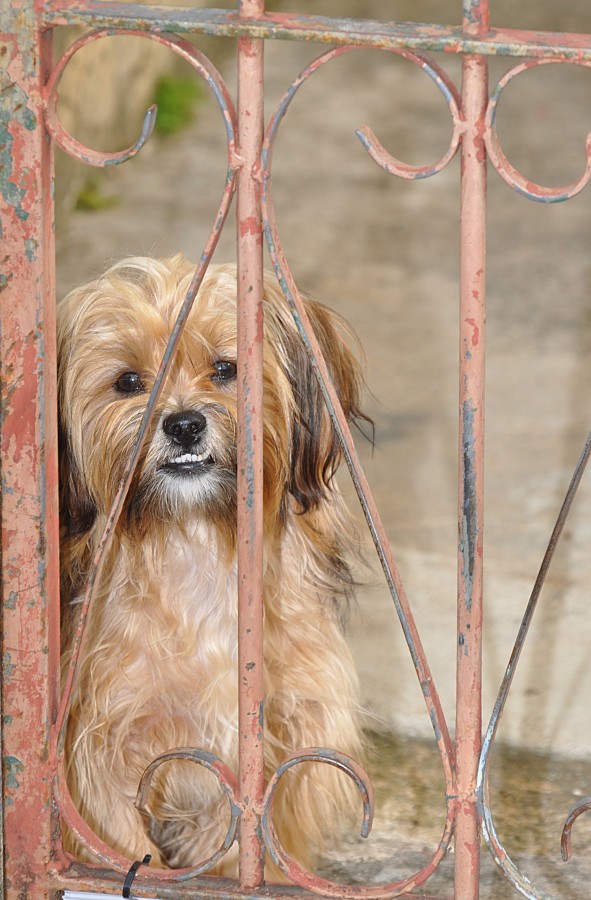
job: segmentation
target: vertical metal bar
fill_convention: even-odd
[[[484,142],[484,125],[488,94],[487,60],[483,57],[468,55],[463,58],[463,109],[466,125],[462,146],[461,202],[460,321],[460,419],[458,533],[458,593],[456,727],[456,752],[458,803],[455,844],[455,897],[464,900],[477,900],[479,893],[480,853],[479,825],[476,804],[476,784],[482,729],[483,502],[485,304],[487,158]],[[488,0],[464,0],[464,31],[470,35],[482,35],[488,28]]]
[[[263,479],[262,382],[263,286],[262,225],[259,186],[256,176],[260,162],[264,126],[263,107],[263,41],[241,37],[238,42],[238,152],[241,163],[237,178],[239,371],[238,392],[238,567],[239,589],[239,712],[240,747],[239,781],[243,810],[240,827],[240,878],[242,889],[253,889],[262,883],[264,870],[264,848],[261,831],[262,800],[264,792],[263,695],[262,633],[263,629]],[[264,0],[239,0],[239,17],[260,16],[264,15]]]
[[[0,96],[0,204],[1,240],[0,299],[2,511],[2,715],[4,884],[2,898],[46,897],[41,881],[47,874],[51,850],[51,773],[49,769],[49,728],[55,711],[59,646],[58,620],[57,427],[55,384],[55,314],[53,220],[53,165],[51,145],[43,124],[42,91],[51,62],[51,34],[36,28],[36,4],[32,0],[0,6],[0,38],[3,78]]]

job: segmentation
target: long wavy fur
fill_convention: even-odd
[[[106,843],[133,860],[151,851],[154,865],[177,867],[197,864],[218,849],[227,828],[226,802],[212,775],[194,764],[179,761],[162,767],[150,797],[150,817],[145,821],[133,805],[143,769],[157,756],[176,746],[192,746],[212,751],[237,772],[236,394],[232,366],[236,359],[236,274],[234,266],[211,266],[197,297],[106,564],[97,600],[90,612],[67,733],[68,780],[73,799],[87,822]],[[264,404],[264,610],[265,754],[268,777],[288,754],[309,746],[326,746],[359,758],[362,749],[356,673],[343,633],[343,622],[353,583],[346,555],[356,540],[334,476],[340,453],[312,370],[284,300],[272,277],[265,277]],[[59,305],[58,324],[62,526],[63,660],[67,666],[76,610],[104,524],[129,454],[169,333],[194,271],[181,255],[163,261],[136,257],[114,265],[101,278],[70,293]],[[327,764],[305,764],[291,774],[275,803],[275,826],[286,849],[305,866],[357,808],[351,781]],[[322,305],[307,300],[308,310],[347,416],[359,418],[360,368],[351,346],[355,341],[345,322]],[[201,414],[199,434],[176,443],[170,427],[188,412]],[[215,871],[235,875],[235,848]],[[88,853],[67,833],[64,846],[81,859]],[[186,452],[190,457],[183,474],[177,460]]]

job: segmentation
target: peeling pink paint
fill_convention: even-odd
[[[0,149],[0,209],[4,265],[11,276],[2,283],[1,321],[2,403],[1,442],[3,481],[2,520],[3,710],[3,754],[12,767],[11,777],[5,785],[5,900],[42,896],[39,886],[47,877],[53,828],[50,790],[52,774],[48,764],[49,732],[59,644],[55,629],[58,600],[57,470],[56,451],[54,314],[52,266],[51,169],[46,139],[38,126],[41,118],[41,87],[49,60],[49,42],[24,26],[34,20],[13,7],[3,9],[0,17],[15,24],[3,47],[9,80],[0,98],[0,124],[5,140]],[[53,604],[53,616],[47,614],[46,603]],[[31,238],[39,242],[33,255]]]
[[[480,331],[479,327],[476,322],[473,318],[467,318],[466,322],[471,325],[473,330],[472,334],[471,343],[473,347],[477,346],[479,342],[479,335]],[[472,293],[474,300],[479,301],[479,292],[475,290]]]
[[[255,216],[252,216],[244,220],[241,220],[239,224],[239,232],[241,237],[245,237],[247,235],[251,235],[256,237],[260,237],[260,219]]]
[[[365,148],[386,171],[411,180],[440,172],[461,146],[462,202],[461,316],[463,349],[460,378],[461,437],[458,575],[458,631],[456,740],[453,747],[409,606],[380,523],[329,386],[324,385],[367,504],[367,508],[417,654],[417,672],[437,734],[446,779],[447,815],[444,836],[432,859],[420,873],[403,882],[407,891],[426,881],[447,849],[456,817],[456,896],[471,900],[478,896],[479,837],[474,788],[481,736],[483,374],[485,323],[485,219],[487,158],[512,188],[535,199],[550,203],[573,196],[591,179],[591,158],[578,182],[559,188],[545,188],[521,176],[504,157],[495,128],[496,103],[508,81],[534,66],[564,62],[591,67],[590,37],[489,28],[489,0],[465,0],[463,27],[368,22],[265,12],[263,0],[241,0],[236,11],[188,9],[173,16],[178,31],[207,31],[239,40],[239,154],[229,145],[229,170],[239,170],[238,198],[241,433],[239,453],[240,653],[241,702],[239,727],[242,739],[237,805],[241,808],[240,892],[256,892],[262,881],[262,820],[264,792],[262,653],[262,549],[255,537],[262,532],[261,398],[262,302],[262,210],[271,176],[262,163],[263,89],[262,44],[264,38],[292,38],[338,45],[307,67],[305,78],[332,59],[360,45],[396,52],[422,67],[445,95],[454,128],[447,153],[434,166],[412,167],[392,158],[369,129],[359,129]],[[48,723],[55,714],[57,682],[57,497],[53,309],[53,240],[51,230],[51,163],[44,131],[41,97],[48,86],[47,129],[88,163],[111,164],[114,158],[88,152],[52,122],[51,103],[56,82],[47,82],[50,64],[49,29],[59,24],[102,25],[104,30],[83,40],[96,40],[108,30],[153,29],[149,36],[196,62],[185,41],[161,36],[163,10],[81,0],[55,0],[51,3],[21,0],[0,12],[9,84],[0,101],[10,152],[0,169],[4,264],[9,272],[1,284],[3,395],[2,451],[6,490],[3,500],[4,751],[14,762],[13,780],[6,786],[6,900],[41,897],[49,889],[71,884],[56,836],[49,786],[59,764],[55,755],[49,759]],[[287,863],[287,870],[299,885],[337,897],[376,898],[400,892],[402,882],[390,889],[331,885]],[[445,74],[420,54],[423,49],[465,54],[462,97]],[[506,73],[488,104],[487,55],[532,56]],[[300,322],[313,348],[321,378],[326,382],[325,367],[290,275],[278,260]],[[59,771],[56,791],[69,822],[92,848],[97,841],[61,795],[64,774]],[[78,886],[94,889],[114,887],[106,870],[75,877]],[[279,248],[272,212],[266,205],[266,221]],[[107,863],[120,871],[127,862],[114,853]],[[182,879],[182,873],[159,874],[161,881]]]

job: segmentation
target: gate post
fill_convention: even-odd
[[[476,784],[482,730],[483,537],[484,465],[484,390],[486,227],[487,155],[484,140],[485,117],[488,99],[488,63],[484,56],[467,55],[463,58],[462,109],[466,129],[462,139],[461,204],[460,314],[460,345],[458,555],[457,679],[456,698],[456,757],[458,806],[455,835],[455,897],[459,900],[476,900],[479,896],[480,866],[480,832],[476,801]],[[467,36],[482,36],[488,29],[488,0],[464,0],[463,28]]]
[[[51,31],[41,32],[33,0],[0,4],[0,261],[0,297],[2,501],[2,742],[3,769],[2,800],[4,849],[2,895],[5,900],[36,900],[47,895],[43,887],[51,855],[52,817],[49,733],[55,702],[59,649],[58,578],[57,443],[55,373],[55,318],[52,149],[43,122],[43,87],[51,61]]]
[[[263,719],[264,694],[263,675],[263,424],[262,412],[263,392],[263,232],[260,197],[260,165],[264,123],[263,94],[263,41],[245,36],[238,39],[238,151],[240,162],[237,177],[237,254],[239,334],[238,345],[238,470],[237,474],[238,508],[239,688],[239,722],[240,744],[239,780],[243,808],[240,826],[240,882],[243,890],[254,890],[262,883],[264,872],[264,848],[261,832],[261,815],[265,783]],[[239,17],[260,16],[264,14],[265,0],[238,0]]]

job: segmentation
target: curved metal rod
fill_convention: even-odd
[[[429,166],[418,167],[407,164],[393,157],[383,146],[369,127],[364,125],[355,132],[373,160],[387,172],[407,180],[417,180],[429,177],[438,173],[450,162],[457,152],[461,138],[465,131],[465,124],[460,114],[461,98],[456,87],[444,70],[439,67],[425,55],[402,49],[391,51],[416,64],[434,81],[442,94],[449,108],[453,123],[452,137],[448,149],[439,161]]]
[[[447,151],[438,162],[427,166],[413,166],[397,159],[385,149],[369,126],[363,124],[355,133],[373,160],[388,173],[409,180],[417,180],[432,176],[442,170],[449,162],[457,151],[461,137],[466,128],[460,113],[461,99],[456,87],[445,71],[426,55],[401,48],[378,48],[399,56],[419,66],[435,83],[446,101],[451,113],[453,125],[452,137]],[[331,50],[312,61],[301,73],[286,92],[273,117],[273,121],[282,119],[294,96],[305,81],[317,70],[336,57],[362,49],[377,49],[346,46]]]
[[[429,864],[416,875],[403,881],[377,888],[347,888],[348,896],[393,897],[426,881],[449,849],[457,807],[455,792],[454,752],[446,721],[401,579],[380,517],[362,466],[345,416],[333,385],[322,353],[282,249],[276,225],[271,193],[271,167],[274,142],[281,121],[298,89],[309,75],[334,58],[355,48],[345,47],[329,51],[313,62],[291,86],[271,119],[263,144],[261,180],[261,198],[266,239],[274,267],[283,292],[290,306],[295,323],[306,348],[326,404],[374,543],[408,645],[441,756],[446,788],[447,814],[442,837]],[[292,870],[289,874],[297,884],[304,884],[314,890],[310,874]],[[327,889],[325,885],[317,889],[322,893]],[[337,890],[343,891],[342,884]]]
[[[337,884],[310,874],[291,858],[286,852],[279,841],[273,822],[273,809],[276,790],[283,774],[289,769],[303,762],[319,762],[331,765],[346,773],[355,783],[360,793],[363,805],[363,816],[361,830],[361,836],[366,839],[371,831],[374,809],[373,788],[368,776],[360,765],[346,755],[324,748],[308,748],[291,755],[284,760],[270,780],[265,793],[262,818],[262,826],[265,843],[276,865],[284,871],[292,881],[311,890],[319,891],[326,896],[357,896],[357,889]]]
[[[561,840],[561,855],[564,862],[569,861],[572,855],[571,834],[572,826],[577,818],[584,812],[591,810],[591,795],[587,795],[580,800],[570,811],[564,824]]]
[[[191,761],[202,766],[214,774],[222,786],[229,802],[230,810],[230,821],[226,835],[220,847],[207,859],[190,869],[190,877],[205,872],[214,866],[228,851],[236,839],[238,826],[242,810],[241,806],[238,800],[239,786],[234,774],[225,763],[214,754],[205,750],[190,748],[178,748],[161,755],[150,763],[142,775],[138,789],[135,805],[142,815],[149,818],[151,814],[146,805],[146,799],[151,787],[152,781],[155,773],[160,766],[172,760],[183,759]]]
[[[131,147],[117,153],[104,153],[85,146],[71,135],[64,127],[58,115],[58,87],[67,64],[77,51],[100,38],[123,36],[140,37],[154,41],[171,49],[197,70],[212,90],[224,117],[227,138],[231,159],[235,153],[235,116],[232,99],[221,76],[213,64],[199,50],[186,40],[176,35],[167,36],[151,32],[100,29],[86,34],[70,46],[55,66],[45,88],[45,116],[47,129],[53,139],[64,152],[81,162],[96,167],[105,167],[122,163],[136,155],[143,147],[151,135],[156,121],[157,107],[152,105],[146,112],[139,138]]]
[[[497,172],[510,187],[527,198],[540,202],[553,203],[565,201],[579,193],[591,179],[591,134],[587,134],[585,151],[586,157],[585,170],[581,178],[576,181],[560,187],[544,187],[526,178],[511,165],[502,150],[496,128],[496,119],[498,104],[503,91],[509,82],[522,72],[541,65],[572,64],[591,68],[591,62],[587,60],[565,59],[550,59],[529,60],[514,67],[507,72],[499,82],[489,102],[486,115],[485,145],[490,159]]]
[[[130,861],[115,852],[94,835],[75,808],[67,786],[63,753],[68,719],[72,701],[78,663],[84,644],[85,629],[89,611],[97,596],[104,563],[147,437],[156,406],[173,361],[175,352],[194,301],[216,247],[232,202],[239,159],[236,152],[236,115],[231,97],[221,77],[213,65],[196,48],[175,36],[169,38],[161,35],[144,35],[174,49],[190,62],[205,79],[212,89],[220,107],[226,127],[228,159],[226,181],[214,224],[174,325],[139,428],[137,439],[108,516],[93,562],[80,610],[69,666],[67,671],[60,705],[52,734],[51,752],[57,780],[57,803],[64,820],[81,841],[95,855],[117,870],[127,871]],[[165,880],[182,880],[195,874],[195,867],[185,870],[150,870],[150,875]],[[102,31],[94,35],[104,36],[112,32]]]
[[[542,588],[555,551],[591,453],[591,432],[586,440],[559,513],[527,606],[499,692],[483,743],[477,778],[477,803],[482,825],[483,836],[493,857],[506,876],[523,895],[534,900],[558,900],[550,895],[540,891],[521,872],[511,859],[499,839],[496,831],[489,804],[489,771],[493,745],[517,666]]]

